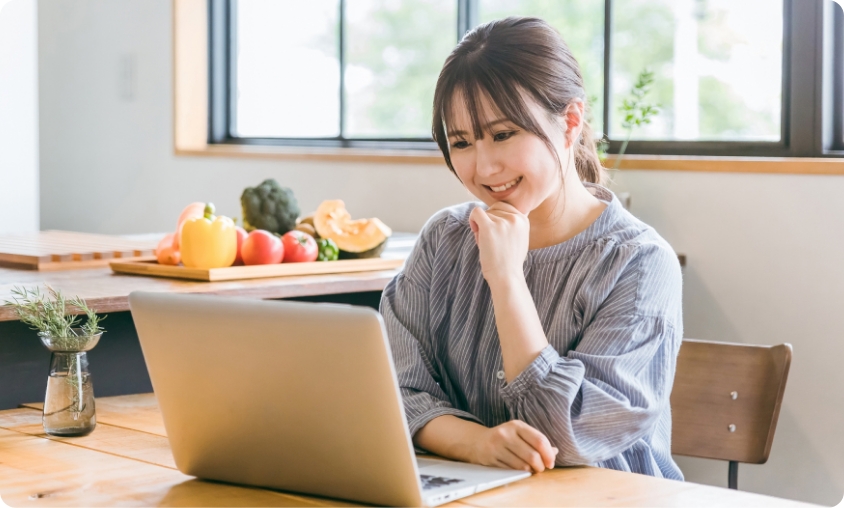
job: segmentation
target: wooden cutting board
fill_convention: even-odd
[[[389,239],[385,249],[380,258],[354,259],[325,262],[286,263],[267,265],[240,266],[212,269],[193,269],[182,266],[161,265],[153,260],[143,261],[134,261],[114,260],[109,264],[115,273],[190,280],[207,282],[292,276],[297,276],[390,270],[400,267],[410,254],[417,238],[415,234],[396,232]]]
[[[0,235],[0,266],[44,271],[99,267],[104,267],[114,259],[130,259],[134,260],[154,258],[154,250],[159,239],[157,234],[143,240],[131,239],[115,236],[53,230],[38,232]]]
[[[388,270],[401,266],[405,262],[403,258],[381,258],[357,259],[322,262],[287,263],[206,269],[189,268],[182,266],[160,265],[155,260],[147,261],[114,261],[109,264],[115,273],[184,279],[209,282],[289,276],[294,276]]]

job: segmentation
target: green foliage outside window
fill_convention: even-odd
[[[738,52],[753,52],[773,58],[768,62],[761,58],[746,59],[745,68],[755,67],[766,72],[780,65],[781,42],[774,47],[767,41],[756,40],[742,28],[758,22],[751,18],[736,24],[738,9],[727,0],[695,0],[696,43],[698,59],[696,67],[699,72],[697,101],[699,140],[779,140],[781,94],[764,103],[751,104],[746,93],[742,96],[731,84],[709,73],[722,68],[734,69],[736,64],[731,62]],[[635,134],[634,139],[674,139],[676,116],[674,71],[677,22],[675,15],[676,0],[614,0],[613,5],[612,30],[611,102],[619,105],[632,86],[641,69],[648,68],[654,71],[654,82],[650,95],[652,101],[662,105],[662,114],[649,125]],[[751,7],[777,13],[782,11],[782,0],[741,0]],[[611,116],[609,135],[615,139],[624,135],[623,116]],[[782,26],[772,25],[767,31],[776,34]],[[773,84],[775,89],[780,85],[777,79]],[[761,81],[755,76],[757,88]]]
[[[546,20],[559,31],[577,59],[583,74],[594,129],[622,141],[630,131],[625,124],[624,99],[634,87],[642,69],[652,69],[649,102],[661,105],[661,115],[636,127],[632,139],[671,140],[779,140],[781,117],[781,25],[782,0],[693,0],[613,0],[609,105],[604,105],[604,54],[605,0],[478,0],[479,23],[511,16],[535,16]],[[454,0],[357,0],[346,2],[345,38],[345,123],[342,134],[348,138],[429,138],[434,85],[443,63],[457,41],[457,6]],[[326,19],[325,34],[313,44],[332,57],[337,57],[337,19]],[[762,30],[752,16],[744,16],[749,11],[765,14],[770,23]],[[694,60],[677,57],[683,44]],[[609,108],[609,125],[603,125],[604,109]],[[693,6],[693,10],[683,13],[679,5]]]
[[[430,137],[433,96],[436,80],[446,58],[457,42],[456,4],[451,0],[424,0],[402,1],[377,0],[368,3],[368,14],[363,22],[347,22],[347,65],[371,73],[371,83],[358,92],[347,92],[347,137]],[[347,9],[355,9],[355,2],[348,2]],[[347,66],[347,82],[351,70]]]

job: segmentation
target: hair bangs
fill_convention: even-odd
[[[467,65],[451,86],[453,93],[443,96],[441,106],[443,129],[446,136],[450,136],[455,132],[471,132],[474,139],[483,139],[487,133],[492,134],[491,127],[493,123],[503,120],[508,121],[543,138],[544,134],[530,112],[526,99],[529,94],[522,85],[510,75],[490,65],[486,65],[479,59],[474,66]],[[469,119],[469,125],[458,125],[456,119],[461,116]]]
[[[449,167],[454,173],[448,136],[463,130],[468,137],[470,131],[475,139],[483,139],[493,121],[506,120],[540,138],[557,159],[557,153],[548,136],[540,127],[540,119],[533,117],[532,100],[551,117],[559,116],[573,100],[588,103],[580,70],[575,58],[556,30],[541,19],[512,17],[480,25],[465,35],[447,58],[439,76],[434,94],[432,133]],[[582,180],[597,183],[604,181],[605,174],[597,154],[595,138],[588,121],[584,119],[581,136],[572,140],[576,168]],[[471,125],[458,125],[457,118]]]

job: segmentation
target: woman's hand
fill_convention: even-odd
[[[484,465],[536,472],[541,472],[546,469],[553,468],[558,450],[552,446],[544,434],[521,420],[512,420],[492,428],[488,428],[475,422],[462,419],[452,415],[444,415],[432,419],[416,433],[413,440],[415,445],[441,456],[467,462]]]
[[[503,202],[496,202],[485,211],[478,206],[470,213],[470,224],[480,251],[480,262],[484,277],[491,286],[515,278],[524,278],[523,264],[528,252],[530,225],[528,217],[511,205]]]
[[[492,428],[485,428],[477,434],[473,448],[472,462],[489,466],[502,467],[539,473],[547,469],[552,469],[559,449],[552,447],[546,436],[526,423],[519,420],[512,420]]]

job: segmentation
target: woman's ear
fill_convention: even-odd
[[[569,148],[578,142],[583,129],[583,125],[585,116],[585,105],[583,101],[579,99],[575,99],[568,104],[562,115],[562,120],[566,130],[565,134],[566,144],[566,148]]]

